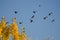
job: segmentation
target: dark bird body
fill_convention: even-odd
[[[49,16],[53,14],[51,11],[48,15],[49,15]]]
[[[22,24],[22,22],[19,22],[19,24]]]
[[[31,19],[30,22],[31,23],[34,21]]]
[[[54,18],[51,22],[55,22]]]
[[[30,18],[34,18],[34,14],[33,16]]]
[[[19,12],[16,11],[13,13],[17,14]]]
[[[49,17],[45,16],[43,19],[45,20],[45,19]]]
[[[33,11],[34,15],[36,12],[37,11]]]

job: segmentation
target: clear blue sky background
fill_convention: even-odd
[[[4,16],[6,17],[6,21],[9,21],[7,22],[12,23],[12,18],[15,17],[17,18],[17,21],[20,34],[23,26],[24,28],[25,26],[25,29],[27,36],[32,38],[32,40],[36,40],[36,39],[40,40],[44,40],[43,39],[48,37],[49,35],[50,39],[51,40],[52,40],[53,35],[55,38],[55,40],[60,40],[60,0],[0,0],[0,19],[1,21],[1,17]],[[35,19],[34,17],[33,21],[34,19],[33,23],[30,23],[30,19],[33,14],[33,10],[36,10],[37,11],[35,15]],[[49,12],[53,12],[53,15],[49,16],[48,15]],[[44,15],[45,16],[47,16],[49,17],[45,20],[43,20]],[[53,19],[55,19],[55,22],[53,23],[50,21]],[[18,22],[21,21],[24,23],[20,25]],[[16,14],[14,14],[14,11],[18,11],[18,13]],[[39,3],[41,6],[42,7],[38,7]]]

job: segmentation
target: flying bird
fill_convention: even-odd
[[[43,19],[45,20],[45,19],[49,17],[45,16]]]
[[[51,11],[48,15],[49,15],[49,16],[53,14]]]
[[[34,21],[31,19],[30,22],[31,23]]]
[[[30,18],[34,18],[34,14],[33,16]]]
[[[55,22],[54,18],[51,22]]]
[[[19,12],[16,11],[13,13],[17,14]]]
[[[34,15],[36,12],[37,11],[33,11]]]
[[[22,22],[19,22],[19,24],[22,24]]]

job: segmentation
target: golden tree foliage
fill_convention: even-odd
[[[12,23],[10,25],[9,23],[7,27],[6,23],[5,18],[3,15],[1,22],[0,20],[0,40],[9,40],[10,36],[10,33],[12,35],[13,39],[11,40],[26,40],[27,38],[26,39],[25,29],[23,27],[21,35],[18,31],[18,28],[16,20],[16,18],[13,18]]]

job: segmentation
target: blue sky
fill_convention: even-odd
[[[6,21],[9,21],[7,22],[12,23],[12,18],[16,17],[17,21],[20,34],[22,29],[20,28],[25,27],[25,29],[27,36],[32,38],[32,40],[36,40],[36,39],[40,40],[44,40],[43,39],[48,37],[49,35],[50,39],[51,40],[52,40],[53,35],[55,38],[55,40],[60,40],[60,16],[59,18],[60,14],[60,0],[0,0],[0,19],[1,21],[1,17],[4,16],[6,17]],[[33,14],[34,9],[36,12],[37,13],[33,15],[35,15],[35,18],[32,20],[34,20],[31,24],[30,21],[31,17]],[[49,16],[47,15],[51,12],[53,12],[53,15]],[[48,16],[48,17],[45,21],[43,18],[44,16]],[[55,19],[55,22],[53,23],[50,21],[53,19]],[[18,11],[18,13],[16,14],[14,14],[14,11]],[[21,24],[18,23],[20,21],[24,22]],[[42,7],[38,7],[39,3],[41,6]]]

